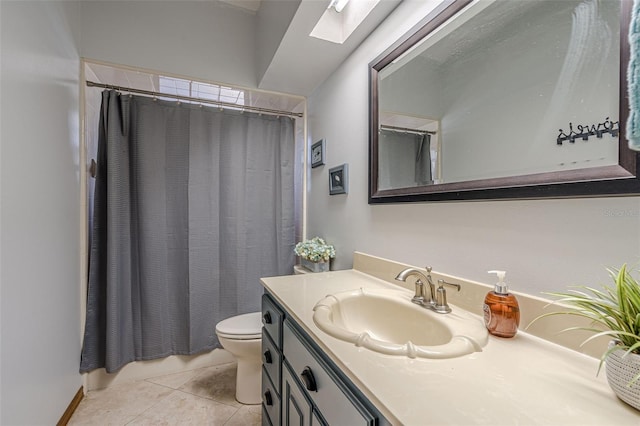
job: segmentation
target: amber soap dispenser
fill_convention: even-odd
[[[494,290],[486,294],[483,307],[484,315],[484,322],[487,329],[490,333],[496,336],[509,338],[515,336],[518,329],[520,318],[520,313],[518,301],[514,295],[508,292],[508,287],[504,280],[506,273],[505,271],[493,270],[488,272],[497,275],[498,279]]]

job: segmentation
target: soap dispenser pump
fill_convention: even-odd
[[[515,296],[508,291],[508,287],[504,280],[506,273],[505,271],[493,270],[487,273],[497,274],[498,280],[493,291],[488,292],[485,298],[483,308],[485,325],[488,331],[492,334],[501,337],[513,337],[517,332],[519,324],[520,316],[519,304]]]

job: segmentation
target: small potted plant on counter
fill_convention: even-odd
[[[608,269],[615,285],[603,285],[601,290],[585,286],[577,286],[565,293],[545,293],[557,298],[557,302],[570,306],[573,310],[553,312],[541,315],[532,321],[553,315],[564,314],[574,315],[586,318],[592,321],[592,326],[571,328],[563,331],[581,329],[595,333],[582,344],[600,336],[610,336],[612,340],[607,351],[602,356],[598,373],[604,362],[608,383],[619,398],[636,409],[640,411],[640,285],[624,264],[619,270]]]
[[[334,246],[325,242],[325,240],[319,237],[315,237],[310,240],[306,240],[295,245],[294,253],[301,258],[301,265],[305,268],[313,272],[325,272],[330,270],[330,259],[335,258],[335,250]]]

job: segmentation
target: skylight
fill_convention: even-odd
[[[310,34],[311,37],[321,39],[338,44],[343,44],[354,31],[360,25],[379,2],[381,0],[350,0],[346,5],[340,4],[340,7],[336,7],[332,2],[329,8],[325,11],[316,25]],[[342,6],[341,13],[336,10]]]

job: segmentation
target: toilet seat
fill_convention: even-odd
[[[219,337],[223,337],[229,339],[244,340],[257,339],[261,339],[262,335],[261,331],[262,325],[261,312],[255,312],[231,317],[219,322],[216,326],[216,333]]]

